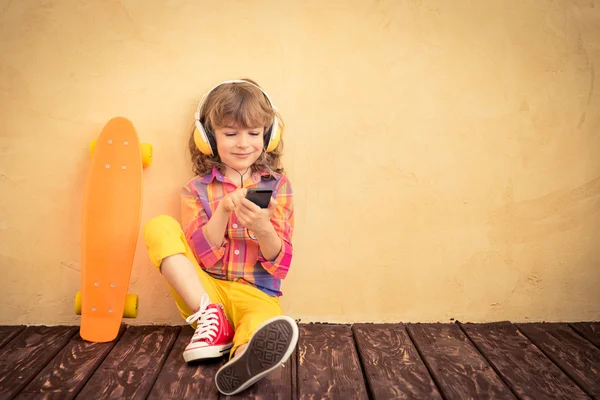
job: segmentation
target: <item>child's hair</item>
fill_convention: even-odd
[[[276,113],[263,93],[255,82],[249,79],[243,79],[246,83],[229,83],[221,85],[212,91],[207,97],[201,111],[200,120],[208,134],[214,136],[215,128],[226,127],[236,125],[246,129],[260,127],[265,127],[265,132],[273,123]],[[189,146],[194,173],[201,176],[211,171],[215,166],[224,174],[224,167],[218,154],[210,156],[201,153],[194,142],[194,124],[190,135]],[[252,166],[252,172],[284,173],[280,160],[283,147],[283,141],[281,137],[277,147],[271,152],[262,151],[260,156]],[[277,112],[281,134],[284,128],[282,119]]]

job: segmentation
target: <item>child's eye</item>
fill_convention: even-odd
[[[225,136],[230,137],[232,137],[236,135],[236,133],[225,133]]]
[[[257,136],[261,133],[259,132],[250,132],[250,135],[255,136]]]

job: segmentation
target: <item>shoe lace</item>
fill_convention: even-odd
[[[211,303],[207,294],[204,294],[202,298],[199,310],[193,314],[186,318],[186,322],[191,324],[196,321],[198,321],[197,327],[192,339],[193,342],[209,339],[212,339],[217,336],[219,321],[216,308],[207,308]]]

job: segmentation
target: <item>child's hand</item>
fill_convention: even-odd
[[[255,204],[244,197],[240,201],[235,203],[234,211],[238,219],[243,226],[259,235],[273,229],[270,219],[277,207],[277,201],[273,198],[270,199],[268,208],[264,209]]]
[[[245,198],[247,190],[246,188],[238,188],[238,189],[224,197],[218,205],[221,206],[229,213],[234,212],[235,205],[241,202]]]

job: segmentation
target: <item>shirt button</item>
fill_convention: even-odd
[[[235,255],[239,255],[240,251],[239,253],[239,250],[235,250],[234,253]]]
[[[235,230],[236,229],[238,228],[238,225],[234,223],[232,226]]]

